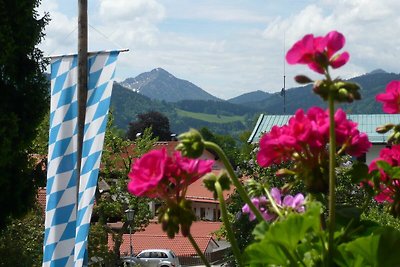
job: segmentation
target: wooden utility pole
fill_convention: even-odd
[[[77,81],[78,97],[78,146],[77,150],[78,154],[77,159],[77,171],[78,175],[77,180],[77,206],[78,204],[79,189],[79,185],[81,170],[81,165],[82,153],[85,119],[87,96],[88,74],[88,27],[87,4],[87,0],[78,0],[78,67],[78,77]]]

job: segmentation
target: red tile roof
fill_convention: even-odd
[[[219,203],[219,201],[213,198],[213,192],[209,191],[205,186],[203,182],[204,177],[199,179],[190,185],[187,190],[186,197],[186,198],[195,202]],[[224,198],[226,201],[229,197],[233,192],[233,188],[231,185],[231,190],[223,192]]]
[[[150,223],[148,227],[143,231],[137,232],[132,235],[132,243],[134,254],[136,254],[145,249],[171,249],[178,255],[195,255],[197,254],[187,237],[184,237],[180,234],[176,235],[174,239],[169,239],[166,234],[162,231],[160,223]],[[208,222],[200,221],[192,223],[191,233],[196,242],[201,250],[205,252],[210,243],[215,243],[212,233],[221,228],[221,222]],[[130,243],[129,234],[123,234],[123,242],[120,248],[121,254],[128,255],[130,250]],[[109,236],[109,247],[112,248],[113,244],[111,236]]]

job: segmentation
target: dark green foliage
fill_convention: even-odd
[[[32,178],[32,172],[28,157],[28,149],[36,135],[37,128],[48,108],[48,83],[43,74],[45,63],[42,58],[42,52],[36,47],[44,36],[43,30],[48,20],[47,16],[40,18],[34,9],[38,6],[40,1],[36,0],[23,0],[19,1],[9,0],[0,0],[0,45],[1,49],[0,60],[0,178],[0,187],[2,191],[0,198],[0,228],[4,225],[6,218],[11,215],[16,216],[23,214],[32,205],[35,194],[35,185]]]
[[[24,216],[20,219],[13,219],[5,228],[0,231],[0,266],[41,266],[43,250],[43,243],[44,221],[42,212],[40,208],[35,207]]]
[[[247,93],[241,95],[227,100],[228,101],[231,103],[236,104],[241,104],[246,105],[249,103],[264,100],[270,97],[273,94],[259,90],[256,91]]]
[[[228,135],[221,135],[212,133],[210,130],[205,127],[203,127],[199,131],[204,139],[204,140],[208,141],[213,142],[220,146],[225,153],[229,160],[233,166],[237,166],[238,162],[237,161],[239,153],[235,139],[232,136]]]
[[[150,128],[152,129],[152,135],[156,137],[161,141],[167,141],[171,140],[171,134],[169,122],[168,118],[159,112],[151,111],[147,113],[143,113],[138,115],[138,120],[130,123],[129,128],[127,133],[127,137],[131,140],[135,140],[138,133],[143,134],[145,129]]]
[[[400,74],[391,73],[387,73],[371,73],[347,80],[350,82],[356,83],[361,86],[360,94],[362,95],[362,99],[349,104],[342,104],[337,106],[344,109],[346,112],[356,114],[366,114],[383,113],[381,106],[376,104],[375,97],[376,95],[384,91],[387,84],[391,81],[400,79]],[[319,96],[313,93],[312,85],[306,85],[308,86],[292,88],[286,91],[286,114],[294,114],[297,109],[301,108],[306,110],[313,106],[318,106],[325,109],[326,105]],[[279,94],[275,94],[266,99],[258,102],[247,103],[248,105],[252,105],[253,108],[257,108],[268,114],[283,114],[283,99]]]
[[[115,126],[120,129],[127,130],[130,122],[136,119],[138,115],[144,113],[152,111],[157,111],[167,115],[170,119],[173,114],[174,110],[171,104],[168,104],[162,101],[151,100],[151,99],[143,95],[123,87],[117,83],[113,83],[113,89],[111,99],[111,106],[114,111],[115,122]]]

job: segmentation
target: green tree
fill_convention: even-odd
[[[19,1],[9,0],[0,0],[0,46],[2,50],[0,57],[0,166],[0,185],[2,192],[0,199],[0,228],[4,226],[8,216],[18,216],[24,214],[32,205],[35,194],[35,185],[32,176],[32,169],[29,162],[28,149],[36,135],[36,130],[43,117],[48,106],[48,83],[43,73],[45,69],[45,63],[42,57],[42,53],[37,47],[44,36],[43,30],[48,21],[48,16],[39,17],[36,9],[41,1],[37,0],[23,0]]]
[[[221,135],[212,133],[208,128],[204,127],[199,130],[199,131],[205,140],[218,144],[224,151],[232,165],[236,167],[237,166],[240,159],[239,158],[239,150],[236,145],[237,145],[236,141],[232,136],[228,135]]]
[[[42,210],[39,207],[35,206],[26,215],[19,219],[12,219],[0,232],[0,266],[41,266],[42,262],[43,246],[43,239],[44,223]]]
[[[140,197],[136,197],[128,193],[127,189],[128,177],[127,177],[133,160],[151,149],[158,138],[153,138],[151,134],[151,128],[145,129],[142,135],[136,139],[134,143],[121,137],[118,133],[117,129],[113,127],[113,118],[110,116],[106,133],[104,148],[102,159],[102,166],[99,177],[99,181],[105,181],[109,186],[109,190],[105,190],[100,186],[97,187],[96,194],[96,204],[94,208],[93,217],[98,222],[91,227],[89,238],[89,257],[100,257],[110,264],[118,264],[120,257],[120,248],[123,234],[128,232],[129,222],[126,221],[125,209],[132,208],[135,212],[134,220],[132,224],[132,233],[147,226],[151,217],[147,198]],[[111,228],[106,224],[118,221],[123,221],[122,228]],[[108,239],[108,235],[111,235],[114,245],[113,251],[109,251],[107,245]]]
[[[131,140],[135,140],[138,133],[143,134],[145,129],[151,127],[153,136],[157,137],[161,141],[167,141],[171,140],[171,134],[169,120],[166,116],[159,112],[153,111],[149,111],[151,112],[143,113],[138,115],[138,120],[130,123],[129,128],[127,133],[127,137]]]

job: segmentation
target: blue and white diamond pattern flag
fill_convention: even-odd
[[[51,101],[47,180],[45,232],[43,266],[82,266],[87,258],[87,241],[97,182],[106,126],[116,62],[119,51],[91,53],[88,60],[89,75],[88,80],[88,93],[81,165],[81,175],[79,181],[79,194],[77,200],[77,149],[78,145],[77,132],[78,105],[77,98],[77,55],[54,57],[51,63]]]

